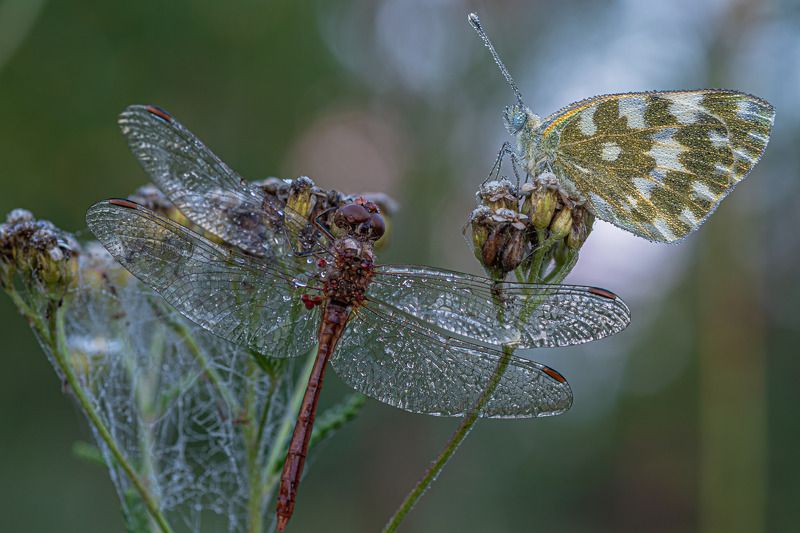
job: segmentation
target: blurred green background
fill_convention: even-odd
[[[578,99],[606,92],[726,86],[756,94],[776,105],[777,122],[763,162],[700,230],[678,246],[650,244],[598,222],[570,281],[606,286],[623,296],[632,308],[633,325],[620,335],[584,347],[528,354],[559,369],[572,382],[576,404],[566,415],[539,421],[482,421],[404,525],[403,531],[795,531],[800,518],[798,383],[800,220],[800,5],[787,0],[507,2],[420,1],[282,2],[141,1],[122,3],[0,0],[0,214],[22,206],[66,229],[84,232],[84,209],[98,199],[128,194],[147,180],[116,128],[115,117],[129,103],[154,103],[168,109],[246,178],[312,176],[320,186],[351,192],[384,191],[402,203],[385,261],[422,263],[479,272],[461,232],[477,189],[505,136],[499,112],[513,97],[466,21],[466,13],[477,9],[532,109],[544,115]],[[73,457],[72,442],[91,439],[84,419],[69,400],[26,325],[6,298],[0,298],[0,528],[4,531],[122,531],[115,493],[105,471]],[[360,417],[325,446],[309,468],[291,531],[357,532],[379,530],[456,426],[458,421],[411,415],[369,400]],[[331,376],[322,399],[333,403],[346,388]]]

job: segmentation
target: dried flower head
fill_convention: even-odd
[[[35,219],[29,211],[21,209],[15,209],[6,216],[6,222],[0,225],[0,284],[4,289],[12,285],[14,276],[18,275],[35,284],[40,291],[59,299],[73,279],[76,266],[74,258],[80,251],[80,247],[72,236],[59,230],[49,221]]]
[[[586,208],[584,200],[564,190],[552,173],[546,172],[522,184],[518,189],[506,178],[484,182],[476,194],[479,205],[471,214],[468,224],[471,230],[471,239],[475,255],[488,274],[495,279],[503,279],[509,272],[516,271],[518,279],[530,281],[544,281],[564,263],[565,254],[576,253],[584,243],[592,227],[593,217]],[[573,257],[568,257],[567,262],[574,262]]]

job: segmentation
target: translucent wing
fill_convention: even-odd
[[[276,199],[266,196],[263,192],[249,184],[223,162],[186,128],[166,112],[153,106],[134,105],[124,109],[119,118],[119,123],[132,151],[155,183],[192,222],[227,242],[255,255],[280,255],[285,247],[281,208]]]
[[[774,108],[765,101],[747,94],[721,90],[632,93],[600,96],[576,103],[547,118],[540,127],[542,148],[554,173],[585,196],[598,217],[649,240],[671,242],[679,240],[701,225],[731,190],[746,176],[761,157],[767,145],[774,118]]]
[[[301,273],[277,261],[252,257],[227,247],[217,245],[179,225],[127,200],[108,200],[96,204],[87,211],[87,221],[89,228],[114,257],[135,276],[151,287],[186,317],[213,333],[230,341],[245,346],[269,357],[288,357],[305,353],[313,346],[316,336],[315,314],[305,310],[292,277]]]
[[[317,213],[312,213],[309,217],[305,217],[290,208],[286,207],[284,210],[284,215],[285,231],[294,252],[301,255],[322,254],[328,255],[333,246],[333,241],[329,233],[315,219]]]
[[[619,297],[608,291],[591,287],[564,285],[539,285],[503,282],[497,283],[487,278],[456,272],[425,267],[398,265],[383,265],[377,268],[367,294],[368,300],[376,300],[410,315],[434,328],[474,341],[497,345],[516,341],[519,347],[558,347],[584,343],[614,334],[625,328],[630,322],[630,310]],[[503,310],[498,314],[498,304]]]
[[[423,328],[403,314],[373,301],[355,311],[331,362],[338,375],[353,388],[384,403],[416,413],[446,416],[462,416],[472,411],[497,368],[503,354],[498,351]],[[479,412],[480,416],[496,418],[538,417],[560,414],[571,407],[572,395],[568,382],[558,372],[538,363],[512,356],[491,398]]]

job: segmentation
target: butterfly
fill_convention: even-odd
[[[592,97],[569,105],[543,119],[524,105],[520,93],[481,27],[477,16],[470,14],[469,21],[479,34],[517,96],[517,103],[504,109],[504,120],[508,131],[517,137],[519,154],[525,162],[527,172],[534,176],[547,172],[554,174],[563,190],[583,202],[599,218],[646,239],[659,242],[678,242],[701,225],[762,157],[770,136],[775,114],[774,107],[763,99],[737,91],[708,89],[681,91],[660,91],[613,94]]]

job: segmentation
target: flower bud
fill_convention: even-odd
[[[155,186],[151,184],[147,184],[138,188],[135,192],[126,198],[141,205],[155,212],[163,215],[169,218],[175,218],[177,210],[164,193]]]
[[[526,235],[529,220],[527,216],[504,208],[494,211],[486,206],[480,206],[472,213],[471,220],[472,238],[475,256],[490,276],[497,279],[502,279],[509,272],[515,269],[526,256],[527,248]]]
[[[573,223],[572,216],[572,211],[570,208],[564,207],[556,213],[550,226],[551,238],[557,240],[564,238],[569,234]]]
[[[33,214],[29,211],[21,208],[17,208],[9,212],[6,218],[6,224],[10,226],[11,225],[15,225],[24,222],[32,222],[34,219]]]
[[[315,206],[314,183],[309,177],[301,176],[294,180],[291,185],[289,191],[289,195],[286,202],[286,206],[302,216],[308,219],[311,215]]]
[[[495,211],[502,209],[509,209],[517,212],[518,199],[514,185],[506,179],[500,179],[486,182],[482,184],[476,196],[481,204],[486,206]]]
[[[573,211],[573,223],[566,241],[567,246],[572,249],[577,250],[582,246],[592,229],[594,219],[594,215],[582,206],[578,206]]]
[[[550,224],[554,213],[558,203],[558,197],[556,191],[548,188],[542,188],[531,192],[530,200],[530,214],[532,221],[534,227],[541,230],[547,228]]]
[[[48,293],[61,295],[74,278],[77,267],[74,258],[79,249],[77,242],[70,236],[60,231],[49,221],[36,221],[28,211],[18,209],[11,212],[7,218],[7,222],[0,226],[0,266],[2,270],[2,283],[5,289],[10,287],[11,279],[15,272],[20,272],[26,280],[30,280],[40,284]]]
[[[513,227],[506,228],[506,238],[499,261],[499,270],[504,273],[511,272],[522,262],[525,257],[526,236],[525,232]]]
[[[480,206],[472,212],[470,218],[471,234],[474,253],[479,262],[483,263],[483,248],[487,241],[489,236],[490,230],[489,218],[491,214],[491,210],[485,206]]]

